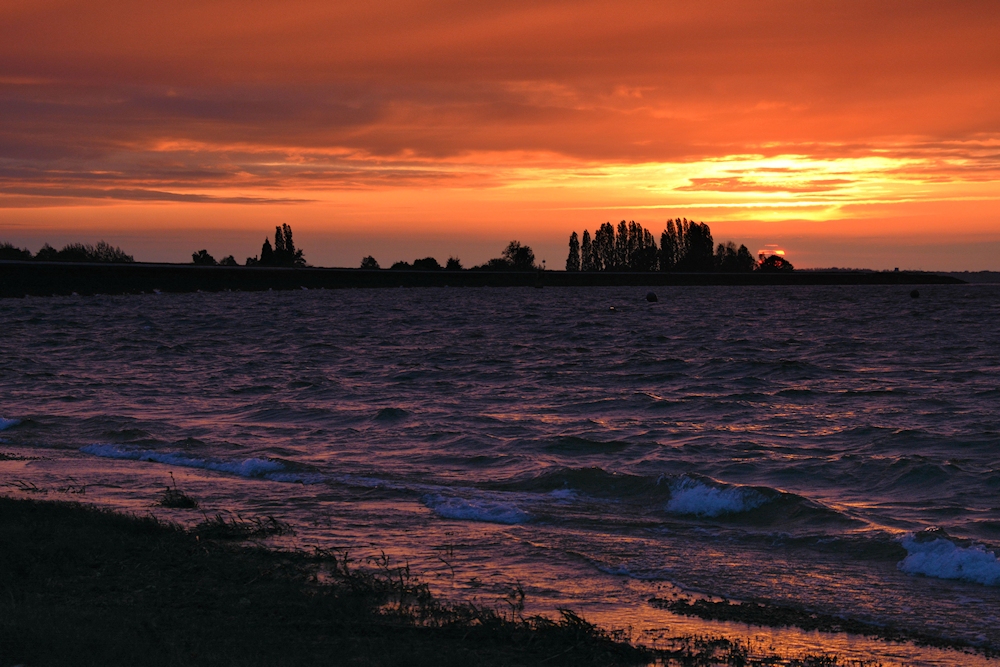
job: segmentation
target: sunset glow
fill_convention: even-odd
[[[218,252],[251,253],[274,223],[295,224],[312,263],[354,265],[364,253],[392,262],[408,247],[443,257],[460,252],[472,262],[495,256],[499,244],[515,235],[559,265],[569,232],[627,218],[659,230],[666,219],[681,216],[708,222],[720,240],[783,245],[797,265],[908,265],[914,268],[1000,269],[1000,10],[995,3],[706,3],[493,3],[488,9],[447,2],[385,2],[362,7],[305,1],[272,6],[266,3],[53,3],[3,3],[0,16],[0,236],[24,244],[105,237],[133,248],[138,259],[185,261],[192,227]],[[847,254],[858,238],[867,238],[865,254]]]

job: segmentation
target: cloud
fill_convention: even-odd
[[[848,0],[831,6],[783,0],[755,2],[535,2],[504,0],[483,5],[444,1],[389,0],[367,3],[216,1],[82,3],[55,0],[0,6],[0,194],[36,197],[201,202],[309,202],[324,192],[416,188],[510,188],[571,181],[612,181],[654,165],[685,165],[690,173],[665,187],[674,193],[780,194],[871,197],[871,181],[921,184],[998,181],[1000,142],[1000,4],[987,0],[950,4]],[[816,162],[883,158],[892,164],[847,175],[762,164],[766,159],[792,155]],[[703,173],[703,163],[755,155],[757,173]],[[658,187],[643,175],[634,187]]]

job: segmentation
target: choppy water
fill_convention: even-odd
[[[272,514],[296,526],[295,546],[346,547],[359,556],[383,549],[454,597],[499,600],[518,581],[536,609],[568,606],[600,620],[645,627],[664,621],[646,599],[680,588],[719,596],[776,601],[1000,646],[1000,286],[923,286],[918,300],[905,287],[659,288],[660,302],[648,305],[640,288],[409,289],[0,300],[0,451],[40,459],[0,462],[9,494],[36,485],[48,497],[90,500],[191,521],[202,517],[151,508],[172,470],[181,488],[200,499],[205,510]]]

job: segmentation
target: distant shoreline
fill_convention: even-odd
[[[401,287],[630,286],[751,286],[782,285],[896,285],[963,284],[967,282],[952,275],[928,272],[811,271],[731,273],[596,272],[534,271],[457,271],[371,270],[336,268],[233,267],[143,263],[115,264],[21,261],[0,261],[0,297],[145,293],[149,292],[244,291]]]

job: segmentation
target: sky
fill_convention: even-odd
[[[795,266],[1000,271],[1000,4],[994,0],[609,2],[330,0],[240,1],[0,0],[0,240],[28,247],[105,239],[145,261],[186,261],[202,247],[217,257],[256,255],[275,225],[288,222],[310,264],[355,267],[369,253],[383,265],[424,256],[459,257],[467,267],[495,257],[512,238],[531,246],[550,269],[564,266],[569,234],[624,219],[638,221],[658,236],[667,219],[683,217],[709,223],[717,241],[782,246]]]

